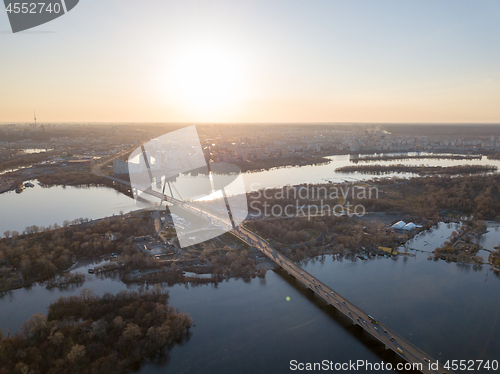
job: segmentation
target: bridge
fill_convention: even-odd
[[[438,365],[438,369],[433,371],[428,364],[437,362],[433,358],[383,324],[375,320],[364,311],[322,282],[307,272],[302,269],[289,259],[271,247],[268,242],[246,228],[240,226],[235,229],[231,230],[231,233],[248,244],[256,247],[306,287],[311,289],[313,292],[327,303],[335,308],[345,316],[351,320],[353,324],[357,324],[369,334],[385,345],[386,349],[390,349],[406,361],[415,364],[413,368],[423,373],[432,373],[447,374],[452,372],[443,368],[441,364]]]
[[[412,370],[417,370],[426,374],[436,373],[443,374],[454,373],[444,368],[440,362],[437,369],[431,368],[431,363],[435,365],[437,361],[389,328],[372,317],[347,299],[307,272],[302,269],[284,255],[272,248],[266,240],[242,226],[233,227],[210,212],[202,211],[198,208],[191,205],[187,202],[179,200],[148,188],[142,191],[160,199],[160,201],[166,201],[172,204],[180,205],[187,210],[207,219],[214,224],[221,226],[238,238],[249,245],[256,247],[276,264],[281,267],[306,287],[310,289],[328,304],[332,306],[355,324],[359,325],[364,331],[385,345],[386,349],[390,349],[407,362],[412,363]],[[95,170],[102,176],[131,187],[129,182],[116,178],[103,175],[97,167]]]

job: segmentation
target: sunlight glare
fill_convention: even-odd
[[[214,48],[205,48],[190,49],[182,55],[169,67],[167,82],[170,100],[195,114],[211,114],[230,109],[236,105],[242,94],[242,75],[240,71],[241,65],[230,55]]]

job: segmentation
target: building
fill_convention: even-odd
[[[417,226],[412,222],[411,222],[407,224],[401,229],[408,231],[410,231],[416,228]]]
[[[407,224],[403,221],[400,221],[391,226],[391,228],[400,230],[404,228],[406,225]]]
[[[113,170],[114,174],[127,174],[129,173],[128,166],[128,162],[119,159],[115,159],[113,162]]]

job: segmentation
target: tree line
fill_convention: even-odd
[[[350,159],[351,162],[356,163],[361,162],[384,161],[408,160],[411,159],[435,159],[458,160],[466,160],[481,159],[483,155],[461,155],[457,154],[443,155],[436,154],[428,155],[410,155],[406,154],[404,155],[392,154],[387,155],[374,155],[359,157],[354,157]]]
[[[90,289],[83,289],[80,296],[62,297],[49,306],[48,315],[36,314],[22,325],[21,332],[13,336],[4,337],[0,330],[0,374],[13,373],[72,373],[91,374],[104,373],[127,373],[137,368],[145,359],[163,355],[176,343],[180,342],[188,335],[192,320],[188,314],[180,313],[168,304],[168,293],[157,287],[150,291],[122,291],[116,295],[107,293],[100,297],[94,295]]]
[[[67,269],[79,258],[86,257],[91,258],[107,254],[116,253],[124,254],[131,263],[139,265],[146,261],[145,255],[137,251],[137,245],[130,237],[145,235],[150,229],[150,222],[149,217],[131,217],[126,219],[122,217],[109,217],[93,223],[82,224],[75,226],[68,225],[49,231],[40,232],[36,229],[30,230],[30,234],[20,235],[16,232],[13,236],[0,241],[0,259],[8,260],[12,267],[19,270],[23,278],[23,285],[50,279]],[[4,291],[10,289],[9,281],[0,280],[0,290]]]
[[[449,175],[476,174],[490,173],[498,170],[498,166],[488,165],[466,165],[444,166],[430,166],[422,165],[418,166],[398,164],[394,164],[392,165],[353,165],[345,166],[335,169],[336,172],[353,173],[358,172],[364,174],[376,174],[374,175],[393,173],[413,173],[421,175],[428,175],[432,174]]]
[[[256,159],[249,161],[236,161],[232,160],[231,162],[239,166],[242,172],[256,172],[265,170],[269,170],[275,168],[294,167],[298,165],[304,166],[305,165],[319,165],[329,163],[331,160],[321,156],[309,156],[294,155],[290,156],[286,156],[275,158],[260,159]]]
[[[362,252],[378,253],[378,246],[394,247],[403,244],[408,238],[408,234],[397,234],[383,226],[365,221],[361,222],[348,217],[322,216],[310,219],[302,218],[294,218],[283,220],[253,221],[248,223],[248,227],[257,233],[267,238],[287,238],[288,235],[301,230],[310,229],[324,233],[320,237],[299,245],[295,242],[291,242],[289,246],[274,246],[293,261],[300,261],[312,257],[328,253],[339,254]],[[433,221],[423,223],[422,229],[426,229],[432,225]]]
[[[47,160],[51,156],[57,155],[57,151],[49,151],[47,152],[36,153],[28,154],[24,153],[18,154],[12,157],[11,158],[9,152],[4,152],[0,157],[1,162],[0,165],[0,172],[5,170],[28,166]]]
[[[438,220],[450,214],[455,215],[472,215],[479,220],[493,220],[499,216],[500,208],[500,174],[491,174],[493,175],[452,177],[448,176],[433,176],[424,178],[400,179],[381,179],[374,181],[382,192],[379,199],[368,199],[358,200],[354,199],[353,203],[364,204],[367,211],[392,212],[405,213],[429,219]]]

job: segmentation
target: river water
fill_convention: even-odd
[[[279,270],[268,272],[264,280],[256,279],[249,281],[232,279],[215,286],[205,285],[192,288],[181,285],[170,287],[170,303],[183,312],[189,313],[195,321],[191,337],[181,345],[175,346],[165,360],[144,365],[140,373],[289,373],[290,360],[301,362],[316,362],[327,360],[339,363],[355,360],[367,360],[372,363],[392,361],[392,354],[363,333],[359,327],[352,325],[284,272]],[[500,329],[500,278],[485,266],[481,269],[438,261],[429,261],[427,252],[443,243],[457,226],[441,223],[437,228],[422,234],[407,244],[416,257],[400,257],[395,259],[379,257],[363,261],[335,260],[332,255],[303,264],[304,269],[321,280],[436,359],[499,359],[500,343],[497,333]],[[46,313],[46,307],[58,297],[78,294],[83,287],[92,288],[99,296],[105,292],[115,293],[127,288],[123,283],[109,279],[100,280],[89,275],[90,280],[82,286],[67,290],[47,289],[40,285],[11,292],[0,299],[0,329],[16,331],[24,320],[37,312]],[[484,241],[500,243],[500,231],[493,229],[485,236]],[[88,263],[75,270],[86,271]],[[376,371],[362,370],[368,373]]]
[[[25,189],[20,195],[12,191],[0,195],[0,236],[7,230],[22,232],[26,227],[34,225],[46,227],[55,223],[60,225],[66,220],[70,221],[79,218],[86,218],[95,219],[145,207],[136,205],[133,199],[107,187],[64,187],[58,186],[49,188],[38,186],[37,181],[32,181],[36,187]],[[331,162],[326,164],[296,167],[277,168],[266,171],[256,172],[248,172],[243,174],[245,186],[247,191],[269,188],[281,187],[286,184],[292,185],[308,183],[318,183],[352,181],[372,179],[375,175],[355,173],[351,174],[334,172],[336,168],[352,164],[349,155],[330,156]],[[470,164],[493,165],[500,167],[500,160],[488,160],[484,156],[481,160],[414,159],[395,161],[375,161],[361,164],[379,164],[383,165],[396,164],[413,165],[446,166]],[[196,177],[182,176],[182,186],[196,185]],[[412,177],[411,173],[387,174],[383,177]]]
[[[15,191],[10,191],[0,195],[0,236],[7,230],[22,232],[26,227],[34,225],[47,227],[55,223],[62,225],[65,220],[71,221],[80,218],[96,219],[117,214],[121,211],[127,213],[132,210],[138,209],[133,199],[111,188],[103,187],[65,187],[61,186],[51,187],[40,187],[36,181],[31,181],[36,187],[26,189],[18,195]]]

